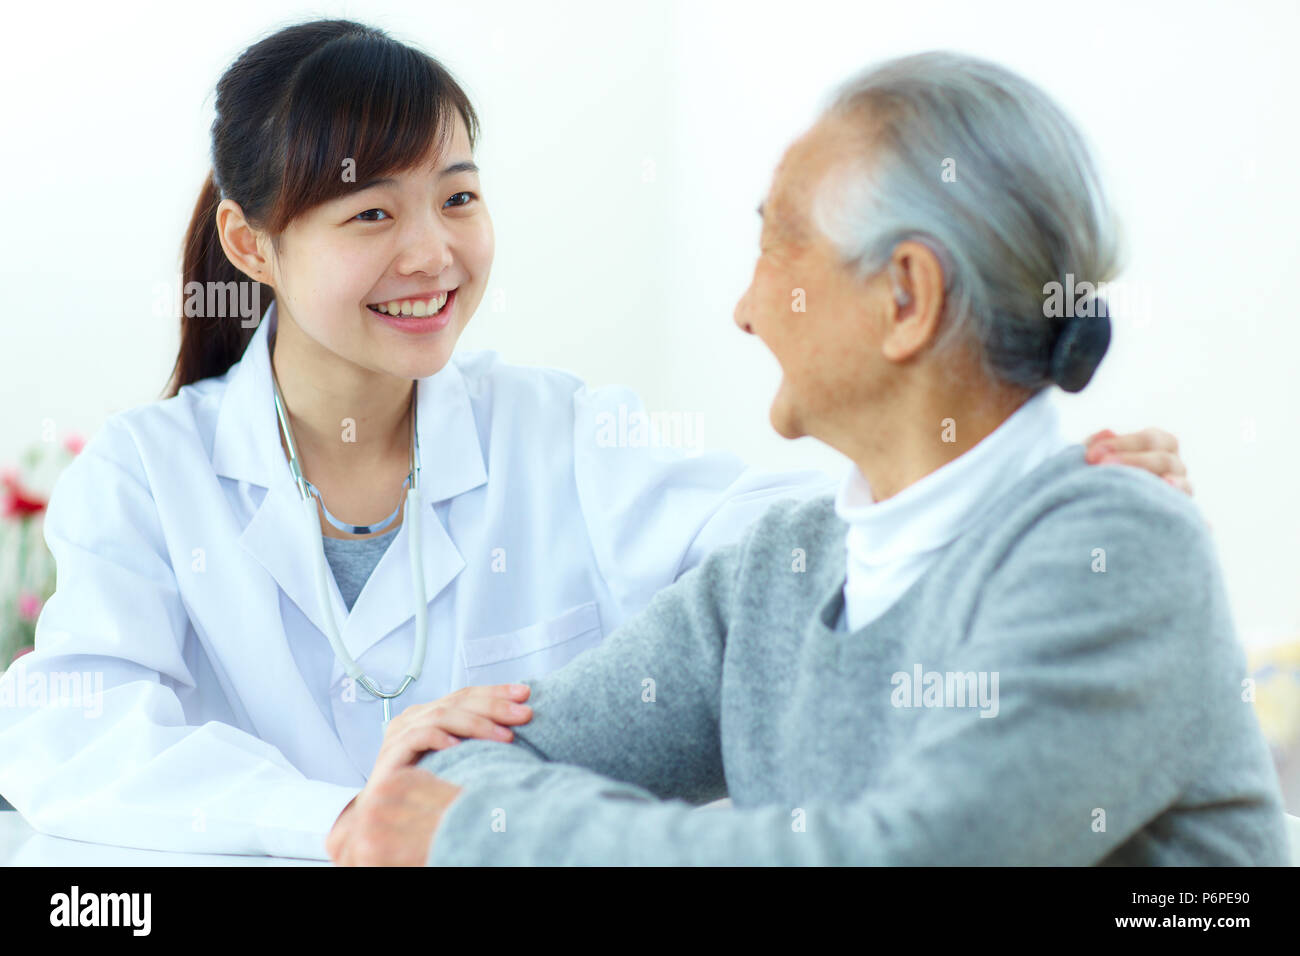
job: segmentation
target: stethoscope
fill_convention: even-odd
[[[329,587],[330,577],[322,543],[318,542],[314,550],[317,598],[326,626],[326,635],[336,656],[347,674],[373,696],[383,701],[383,724],[386,728],[391,718],[391,700],[401,695],[421,674],[427,643],[427,611],[420,531],[419,459],[417,421],[417,379],[412,389],[411,426],[411,470],[402,487],[408,487],[405,502],[408,529],[409,557],[414,589],[416,640],[406,674],[398,689],[391,693],[384,692],[363,672],[348,652],[341,638]],[[282,395],[272,366],[276,410],[288,449],[290,470],[300,493],[302,509],[314,538],[320,537],[316,501],[327,519],[339,530],[356,534],[365,534],[382,530],[394,521],[401,509],[402,504],[384,521],[368,527],[341,522],[329,513],[319,492],[304,476],[299,465],[297,453]]]

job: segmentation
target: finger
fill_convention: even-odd
[[[472,700],[497,700],[502,699],[523,701],[531,694],[531,688],[523,684],[500,684],[496,685],[473,685],[462,688],[437,700],[407,707],[389,724],[390,729],[397,720],[401,719],[405,723],[426,723],[429,715],[450,706],[466,708]]]
[[[499,684],[497,685],[481,685],[465,688],[467,698],[492,699],[525,700],[531,692],[531,688],[523,684]]]
[[[450,708],[443,711],[439,716],[436,723],[428,723],[421,725],[414,725],[394,743],[409,739],[422,742],[427,736],[426,731],[436,731],[445,735],[454,734],[461,738],[470,738],[508,740],[513,736],[508,727],[502,726],[489,714],[485,714],[472,709]],[[516,706],[502,701],[507,706]]]
[[[1167,451],[1146,451],[1107,455],[1101,460],[1101,464],[1124,464],[1144,469],[1160,477],[1168,475],[1186,475],[1186,466],[1177,455]]]
[[[499,698],[490,698],[483,700],[467,702],[466,709],[491,720],[496,723],[505,725],[527,723],[532,719],[533,710],[530,706]]]
[[[1104,429],[1090,435],[1084,442],[1085,446],[1089,446],[1099,440],[1116,437],[1115,433],[1109,429]]]
[[[1147,428],[1140,431],[1124,434],[1105,441],[1115,452],[1135,452],[1160,451],[1177,452],[1178,446],[1177,439],[1170,433],[1158,428]]]
[[[1172,486],[1190,496],[1194,494],[1191,484],[1184,476],[1178,475],[1164,475],[1164,480]]]
[[[533,712],[530,706],[493,694],[482,694],[457,701],[456,708],[481,715],[501,724],[514,724],[525,723],[532,719]],[[439,720],[440,725],[444,722]]]
[[[459,738],[436,726],[426,725],[411,728],[399,736],[385,742],[377,756],[371,779],[380,780],[412,764],[425,753],[431,750],[443,750],[454,746],[460,742]]]
[[[386,777],[411,766],[426,752],[447,749],[458,744],[465,737],[509,742],[514,737],[511,731],[477,715],[461,711],[446,711],[440,724],[413,725],[400,735],[385,743],[375,763],[375,776]]]

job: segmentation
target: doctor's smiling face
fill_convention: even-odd
[[[306,340],[294,346],[327,351],[354,365],[407,380],[432,375],[448,363],[458,338],[481,301],[494,257],[494,235],[464,121],[457,115],[454,129],[443,144],[433,146],[420,167],[388,174],[311,209],[293,220],[279,238],[278,250],[260,241],[269,261],[280,324],[291,322]]]

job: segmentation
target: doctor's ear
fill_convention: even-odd
[[[265,250],[270,241],[248,223],[238,203],[229,199],[222,199],[218,205],[215,218],[219,241],[227,257],[236,268],[256,281],[270,285],[271,273]]]

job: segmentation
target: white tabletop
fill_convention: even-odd
[[[177,853],[127,848],[57,838],[38,833],[15,811],[2,811],[0,815],[0,866],[205,866],[331,866],[330,861],[321,861],[258,856]]]
[[[34,831],[16,811],[0,812],[0,866],[332,866],[331,862],[259,856],[172,853],[93,844],[47,836]],[[1294,866],[1300,866],[1300,817],[1288,816],[1287,822]],[[725,798],[707,806],[728,806],[731,801]]]

